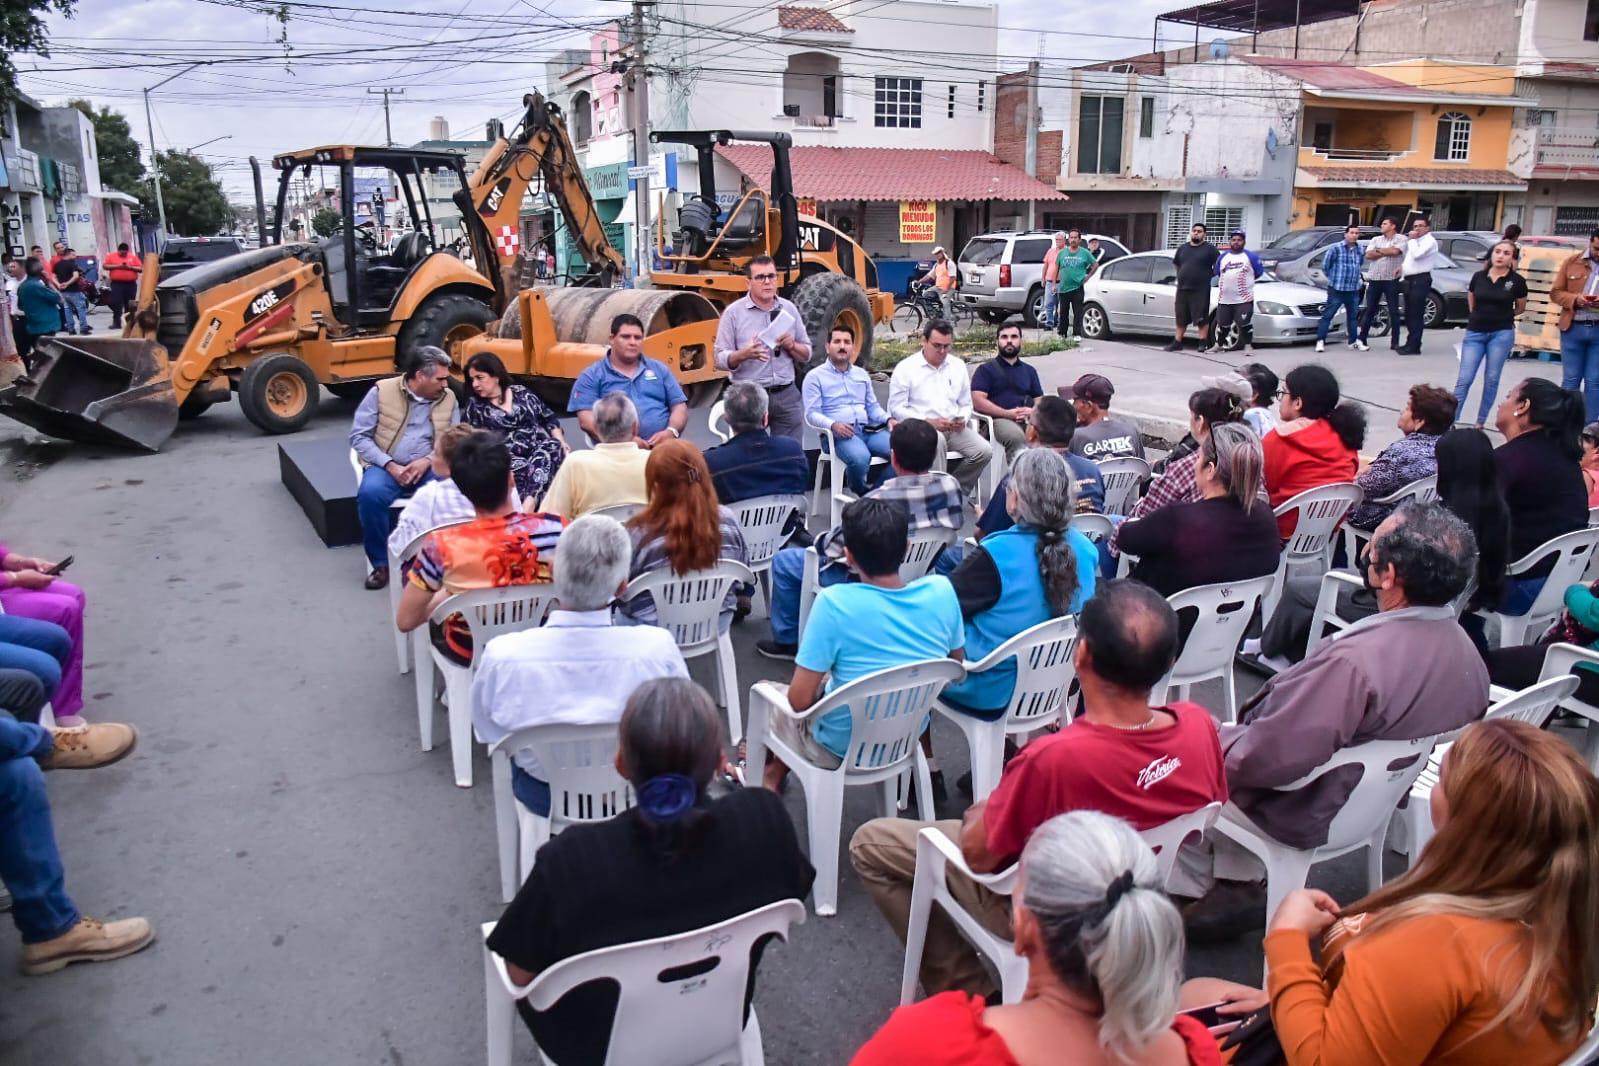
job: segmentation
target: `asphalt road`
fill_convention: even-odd
[[[0,1060],[13,1066],[368,1064],[447,1066],[482,1061],[484,1030],[479,924],[500,912],[488,764],[479,750],[474,790],[453,786],[447,744],[424,755],[417,746],[412,680],[397,673],[384,594],[363,591],[359,547],[326,550],[279,481],[275,439],[259,435],[230,403],[183,427],[161,453],[149,457],[36,439],[0,419],[0,445],[11,449],[0,484],[0,535],[23,551],[77,557],[71,577],[89,590],[87,689],[91,719],[132,721],[142,730],[139,751],[116,767],[47,779],[70,891],[86,914],[150,917],[159,937],[152,949],[123,961],[34,978],[16,976],[17,939],[0,936]],[[838,917],[810,919],[762,965],[757,1001],[771,1064],[843,1063],[896,1006],[902,951],[844,861]],[[1259,981],[1258,937],[1222,949],[1190,952],[1188,973]],[[759,616],[734,629],[741,687],[789,671],[753,652],[766,627]],[[1347,901],[1361,892],[1357,855],[1318,870],[1311,880]],[[950,782],[967,766],[959,732],[938,724],[934,740]],[[327,396],[308,434],[342,435],[350,409]],[[874,812],[870,788],[846,800],[845,836]],[[786,802],[803,828],[803,791],[792,787]],[[518,1060],[531,1061],[531,1041],[518,1031]],[[1196,697],[1216,704],[1220,690],[1202,685]],[[958,817],[963,798],[955,794],[943,815]],[[692,668],[705,683],[708,658]]]

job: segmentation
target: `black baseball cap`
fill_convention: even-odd
[[[1072,399],[1089,401],[1100,407],[1108,407],[1114,392],[1114,386],[1107,377],[1097,374],[1084,374],[1072,386],[1071,393]]]

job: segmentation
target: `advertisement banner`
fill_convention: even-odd
[[[927,244],[936,242],[937,217],[936,202],[929,200],[900,201],[900,242],[906,244]]]

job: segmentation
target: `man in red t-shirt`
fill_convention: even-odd
[[[139,257],[131,253],[129,245],[125,242],[118,244],[116,252],[104,258],[102,265],[107,272],[110,284],[107,302],[112,310],[113,316],[112,329],[121,329],[123,312],[136,302],[138,284],[142,270],[142,263]]]
[[[916,836],[929,824],[958,842],[968,867],[976,873],[992,873],[1015,863],[1033,830],[1054,816],[1073,810],[1093,809],[1122,818],[1142,831],[1228,797],[1216,724],[1204,708],[1186,702],[1150,708],[1149,691],[1170,669],[1178,648],[1178,619],[1165,600],[1146,585],[1123,579],[1103,585],[1081,613],[1073,663],[1081,686],[1084,714],[1065,729],[1030,743],[1009,762],[993,794],[969,807],[961,822],[920,823],[888,817],[863,824],[851,840],[849,858],[881,911],[904,940],[915,874]],[[929,926],[920,974],[928,995],[955,989],[984,997],[995,989],[991,977],[948,918],[936,907]],[[950,870],[947,885],[960,904],[995,933],[1010,937],[1010,898],[993,893],[962,874]]]

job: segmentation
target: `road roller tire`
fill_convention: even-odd
[[[279,352],[263,356],[248,364],[240,375],[238,390],[240,406],[248,420],[268,434],[285,434],[297,431],[309,422],[318,408],[319,384],[313,371],[305,362],[292,354]]]
[[[818,273],[801,281],[792,299],[800,311],[812,348],[812,355],[807,369],[820,365],[825,360],[829,332],[835,324],[846,324],[855,335],[858,352],[858,365],[870,367],[874,326],[870,305],[865,292],[853,279],[834,273]]]
[[[460,293],[445,293],[429,297],[399,330],[397,352],[404,353],[421,346],[436,346],[448,352],[454,361],[459,363],[456,350],[463,341],[483,333],[495,319],[493,311],[479,299]]]

